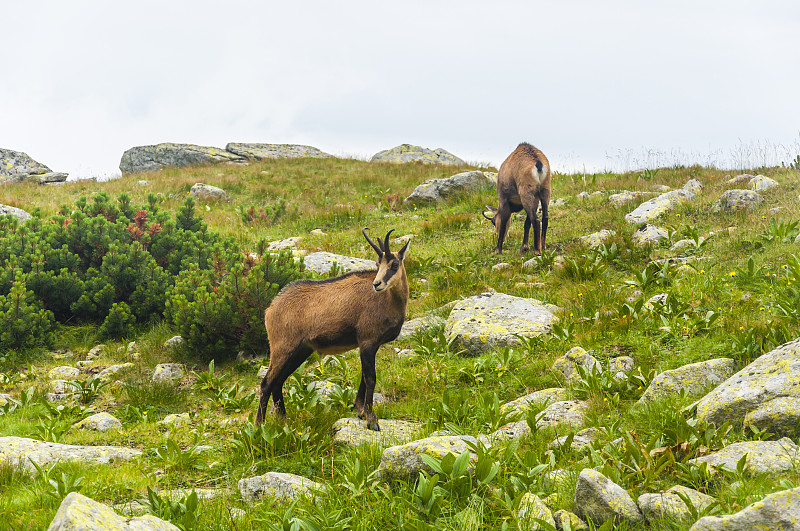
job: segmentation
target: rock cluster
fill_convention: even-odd
[[[403,144],[393,148],[381,151],[375,154],[370,160],[370,162],[383,162],[400,163],[419,162],[431,164],[448,165],[466,165],[465,161],[455,156],[442,148],[438,148],[434,150],[408,144]]]
[[[49,168],[33,159],[25,153],[8,149],[0,148],[0,184],[27,181],[37,182],[41,184],[60,183],[66,181],[68,177],[68,173],[58,172],[54,172]]]

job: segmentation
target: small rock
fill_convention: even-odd
[[[762,175],[758,175],[749,181],[748,186],[753,190],[757,192],[768,190],[775,187],[779,184],[776,180]]]
[[[440,459],[450,452],[456,456],[469,449],[467,441],[477,445],[477,438],[470,436],[441,436],[437,437],[430,437],[410,442],[403,445],[389,447],[384,450],[379,468],[380,475],[382,480],[388,482],[395,478],[404,479],[416,479],[421,470],[432,475],[433,471],[423,460],[420,455],[425,454]]]
[[[129,519],[121,517],[112,509],[76,492],[70,492],[63,500],[47,531],[179,531],[178,527],[168,522],[149,514]]]
[[[588,531],[588,526],[574,513],[564,510],[558,510],[553,516],[557,530],[561,531],[567,529],[574,531]]]
[[[441,148],[433,150],[408,144],[402,144],[402,145],[376,153],[370,160],[370,162],[383,162],[400,163],[419,162],[432,164],[455,165],[466,165],[464,161]]]
[[[667,399],[677,396],[682,390],[689,396],[701,394],[710,388],[715,387],[729,378],[736,372],[736,364],[734,360],[726,358],[721,358],[687,365],[671,370],[665,371],[656,376],[640,398],[641,403],[662,399]]]
[[[569,396],[569,392],[563,388],[550,388],[537,391],[503,404],[500,409],[500,413],[507,415],[509,419],[516,419],[525,414],[530,407],[540,405],[546,405],[553,402],[557,402],[567,400]]]
[[[541,525],[533,519],[538,519],[543,520],[552,526],[556,524],[551,511],[538,496],[532,493],[525,493],[520,501],[516,515],[518,519],[524,522],[520,527],[529,530],[537,530],[541,529]]]
[[[751,190],[744,190],[734,189],[725,191],[722,195],[719,201],[712,206],[712,211],[716,212],[725,211],[739,211],[752,209],[761,204],[764,200],[762,196],[756,192]]]
[[[173,428],[178,428],[182,427],[187,426],[191,423],[190,414],[188,413],[183,413],[179,414],[169,414],[162,420],[157,424]]]
[[[558,374],[560,374],[565,378],[567,382],[572,382],[577,380],[581,377],[576,367],[581,366],[588,374],[593,371],[602,372],[602,368],[595,358],[580,347],[572,347],[565,355],[558,358],[553,362],[552,370]]]
[[[751,531],[763,529],[786,530],[796,530],[800,521],[800,487],[777,492],[766,496],[761,500],[750,505],[735,514],[723,516],[706,516],[701,518],[691,527],[689,531]]]
[[[365,421],[354,418],[343,418],[336,421],[332,427],[335,443],[344,446],[358,446],[366,444],[386,446],[404,444],[413,440],[423,428],[423,424],[416,422],[387,419],[380,419],[380,432],[367,429]]]
[[[268,246],[268,251],[275,251],[287,249],[294,249],[303,241],[303,237],[298,236],[296,237],[292,237],[277,241],[271,242]]]
[[[588,403],[576,400],[568,400],[553,403],[543,410],[537,417],[536,427],[555,426],[561,423],[566,423],[574,427],[578,427],[583,424],[588,407]],[[509,423],[503,426],[490,435],[490,440],[495,440],[514,439],[527,436],[530,432],[530,428],[526,420]]]
[[[77,368],[69,366],[59,366],[50,370],[48,373],[49,378],[53,379],[64,380],[73,380],[77,378],[80,374],[80,370]]]
[[[323,230],[319,229],[314,229],[310,231],[310,234],[313,236],[317,236],[322,237],[320,236],[325,236],[326,234]]]
[[[670,238],[666,230],[657,226],[648,224],[644,224],[635,231],[633,235],[633,239],[636,245],[640,247],[657,244],[661,241]]]
[[[107,412],[102,412],[90,416],[82,420],[74,425],[75,428],[103,432],[121,428],[122,426],[121,422],[116,418]]]
[[[165,349],[175,349],[179,348],[185,344],[185,340],[180,335],[176,335],[165,341],[164,346]]]
[[[592,469],[583,469],[578,477],[573,507],[576,508],[578,516],[597,525],[599,525],[612,518],[618,522],[626,522],[634,525],[642,522],[643,517],[637,505],[626,491],[599,472]]]
[[[96,377],[104,381],[110,381],[116,373],[124,369],[130,368],[136,366],[132,363],[126,363],[122,364],[116,364],[106,368],[100,372]]]
[[[605,229],[586,236],[582,236],[580,239],[583,244],[591,248],[597,247],[604,243],[609,239],[616,236],[616,232],[612,230]]]
[[[202,183],[195,183],[190,190],[189,195],[196,198],[206,200],[224,200],[228,198],[227,193],[221,188]]]
[[[269,472],[265,475],[241,479],[238,483],[239,490],[244,501],[251,505],[259,498],[270,497],[277,501],[286,500],[293,500],[305,496],[313,497],[318,492],[322,492],[326,490],[325,486],[304,477],[292,474],[275,472]]]
[[[329,272],[335,262],[340,270],[349,271],[364,269],[372,270],[376,270],[376,264],[374,260],[370,260],[357,258],[325,252],[313,252],[304,257],[304,263],[307,269],[320,274],[324,274]]]
[[[183,368],[181,364],[177,363],[167,363],[163,364],[157,364],[151,377],[151,382],[166,382],[176,380],[180,380],[183,376]]]
[[[501,271],[507,269],[511,267],[511,264],[510,264],[506,262],[502,262],[492,266],[492,271]]]
[[[643,515],[648,521],[663,520],[689,522],[692,517],[688,507],[679,494],[686,496],[699,513],[716,501],[712,497],[687,487],[677,485],[672,487],[663,493],[646,493],[639,496],[637,503]]]
[[[777,441],[749,441],[734,443],[717,452],[702,457],[691,459],[687,463],[698,465],[702,463],[708,463],[710,469],[723,465],[735,471],[738,461],[747,453],[745,470],[752,474],[778,474],[794,470],[800,456],[800,448],[790,438],[783,438]]]

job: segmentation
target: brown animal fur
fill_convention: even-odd
[[[524,253],[529,250],[529,231],[532,224],[534,231],[534,249],[537,255],[544,249],[549,218],[549,203],[551,192],[551,175],[549,161],[539,149],[527,143],[521,143],[507,158],[501,165],[497,178],[498,208],[487,207],[495,214],[491,217],[483,214],[496,227],[497,243],[494,254],[502,253],[502,246],[508,230],[511,214],[524,209],[527,215],[525,221],[523,242],[520,252]],[[540,203],[542,210],[541,235],[537,213]]]
[[[335,278],[318,281],[304,280],[291,283],[275,298],[265,312],[265,320],[270,348],[270,365],[261,385],[261,396],[255,424],[263,422],[270,395],[280,416],[286,416],[282,390],[285,380],[315,351],[321,354],[341,353],[359,347],[362,376],[354,406],[360,418],[366,418],[370,429],[379,430],[378,420],[371,408],[376,378],[375,355],[381,345],[393,340],[398,336],[405,319],[409,288],[403,262],[408,247],[408,243],[396,254],[389,250],[388,238],[391,230],[377,247],[369,238],[364,230],[364,236],[378,254],[378,271],[363,271],[351,272]]]

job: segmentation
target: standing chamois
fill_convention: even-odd
[[[551,175],[549,162],[543,153],[534,146],[523,142],[510,154],[500,167],[497,179],[498,208],[486,207],[495,214],[491,217],[484,212],[483,216],[494,224],[498,243],[493,253],[498,254],[502,252],[503,242],[507,233],[511,215],[524,209],[527,215],[524,227],[524,237],[520,252],[525,253],[529,248],[529,231],[532,224],[534,229],[534,249],[537,255],[544,249],[548,224],[548,210],[551,191]],[[542,208],[541,237],[540,236],[540,225],[537,213],[540,202]]]
[[[408,248],[408,242],[396,254],[389,250],[389,238],[393,228],[377,246],[369,237],[365,227],[361,232],[378,255],[378,271],[366,270],[354,271],[331,279],[295,281],[284,288],[265,311],[265,321],[270,349],[270,363],[266,374],[261,383],[261,395],[256,418],[256,426],[264,421],[270,395],[279,416],[286,417],[282,388],[286,379],[315,351],[321,354],[337,354],[359,347],[362,375],[354,405],[360,419],[366,419],[368,428],[379,432],[378,420],[372,409],[376,379],[375,356],[380,346],[395,339],[399,334],[405,319],[409,288],[403,262]]]

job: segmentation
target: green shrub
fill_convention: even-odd
[[[28,290],[26,284],[24,276],[21,271],[16,271],[10,291],[7,295],[0,295],[0,351],[13,348],[24,348],[50,345],[54,338],[54,320],[53,313],[41,307],[41,303],[35,297],[32,291]]]

